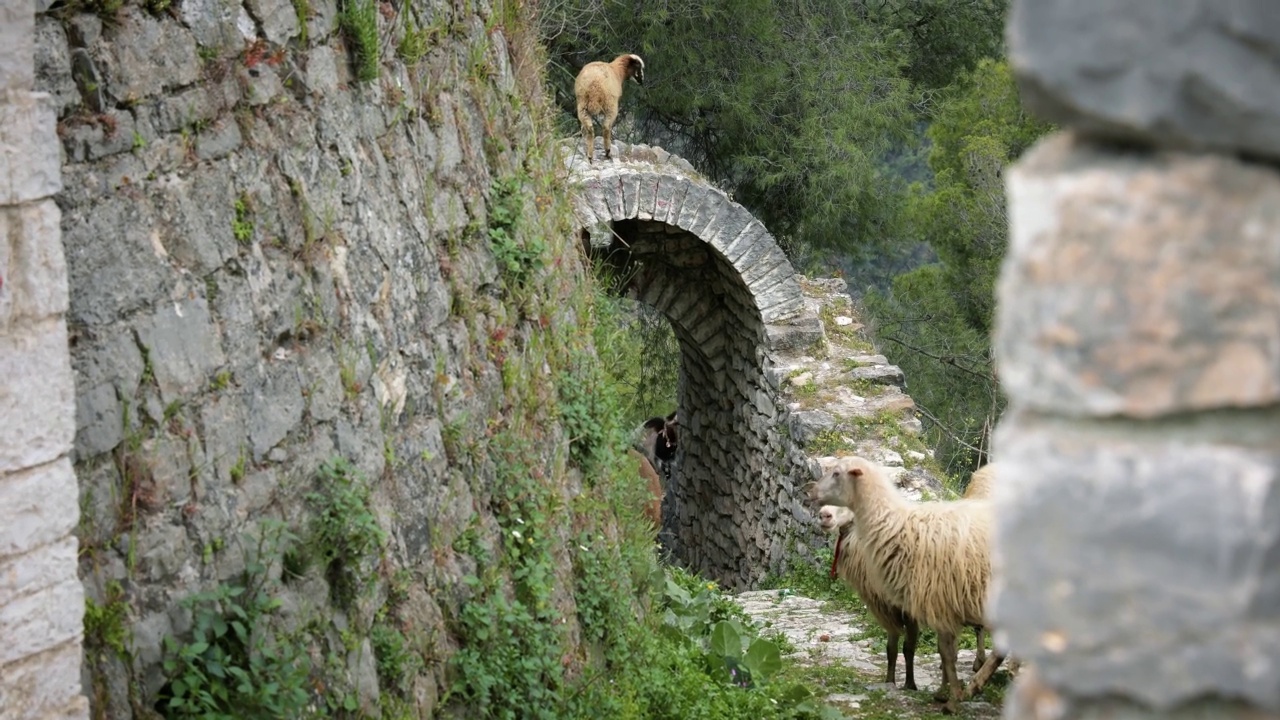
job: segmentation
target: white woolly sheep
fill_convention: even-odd
[[[869,581],[864,557],[858,540],[852,512],[847,507],[828,505],[819,509],[820,526],[827,531],[836,531],[835,548],[830,577],[838,577],[857,594],[877,622],[887,632],[886,657],[887,665],[885,683],[896,684],[896,670],[899,637],[904,636],[902,647],[905,669],[904,689],[917,690],[914,675],[914,656],[918,639],[918,623],[900,608],[893,605],[873,589]]]
[[[586,156],[589,164],[593,161],[595,130],[593,120],[603,126],[604,151],[606,160],[611,158],[612,128],[616,119],[625,81],[629,78],[635,80],[639,85],[644,85],[644,61],[636,54],[622,54],[610,62],[594,61],[585,65],[575,79],[576,112],[581,125],[586,147]]]
[[[895,489],[879,466],[861,457],[850,456],[825,464],[823,478],[809,487],[814,502],[845,506],[853,513],[872,586],[911,617],[937,631],[943,678],[936,698],[945,702],[944,712],[956,713],[963,690],[956,671],[957,635],[964,626],[985,624],[985,601],[991,572],[989,547],[992,521],[989,501],[968,499],[911,503]],[[997,651],[996,664],[1003,658]]]
[[[972,473],[970,480],[962,497],[970,499],[982,499],[990,497],[992,487],[995,481],[995,475],[998,467],[993,463],[988,463]]]
[[[990,497],[997,469],[994,463],[988,463],[972,473],[963,495],[967,499],[985,499]],[[985,663],[985,640],[983,626],[975,626],[977,652],[972,666],[973,672],[978,672]]]

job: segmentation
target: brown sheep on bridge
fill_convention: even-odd
[[[593,120],[603,125],[604,150],[606,159],[611,159],[612,128],[616,118],[625,80],[633,78],[639,85],[644,85],[644,61],[636,54],[622,54],[610,62],[594,61],[584,66],[575,80],[576,111],[582,127],[586,148],[586,156],[589,164],[593,161],[595,130]]]

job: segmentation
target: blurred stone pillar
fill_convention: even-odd
[[[995,438],[996,457],[1010,469],[995,494],[998,515],[991,611],[1000,643],[1034,665],[1005,703],[1005,718],[1259,718],[1280,716],[1280,170],[1280,2],[1263,0],[1015,0],[1008,27],[1011,58],[1027,107],[1064,128],[1029,152],[1008,173],[1010,244],[999,284],[996,356],[1011,406]]]
[[[78,491],[69,456],[75,431],[73,381],[64,316],[68,303],[67,278],[60,233],[60,213],[51,196],[61,189],[60,155],[54,107],[47,93],[34,92],[34,1],[0,0],[0,718],[17,719],[88,718],[88,705],[80,690],[83,590],[77,576],[77,542],[73,532],[78,520]]]

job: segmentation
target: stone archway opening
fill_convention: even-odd
[[[771,353],[780,340],[804,335],[806,315],[796,274],[772,236],[748,211],[694,173],[687,163],[654,147],[622,146],[615,162],[586,166],[579,157],[571,172],[581,184],[578,209],[591,254],[612,266],[621,281],[616,289],[659,312],[669,323],[679,346],[678,408],[682,433],[664,508],[663,544],[678,562],[730,587],[748,587],[783,562],[794,526],[795,491],[807,470],[782,426],[784,408],[777,406],[777,379],[771,377]],[[815,318],[811,318],[814,338],[821,336]]]

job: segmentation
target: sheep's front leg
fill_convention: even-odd
[[[956,668],[958,648],[956,634],[938,631],[937,636],[937,641],[942,667],[942,681],[939,692],[935,694],[935,699],[943,701],[943,714],[954,714],[958,712],[960,695],[963,689],[959,681]]]
[[[903,648],[906,675],[903,688],[907,690],[916,690],[917,686],[914,677],[914,659],[919,633],[918,623],[913,619],[908,618],[905,623],[906,627],[906,633]]]
[[[974,625],[976,641],[976,655],[971,667],[974,673],[978,672],[985,663],[986,657],[984,628],[980,625]]]

